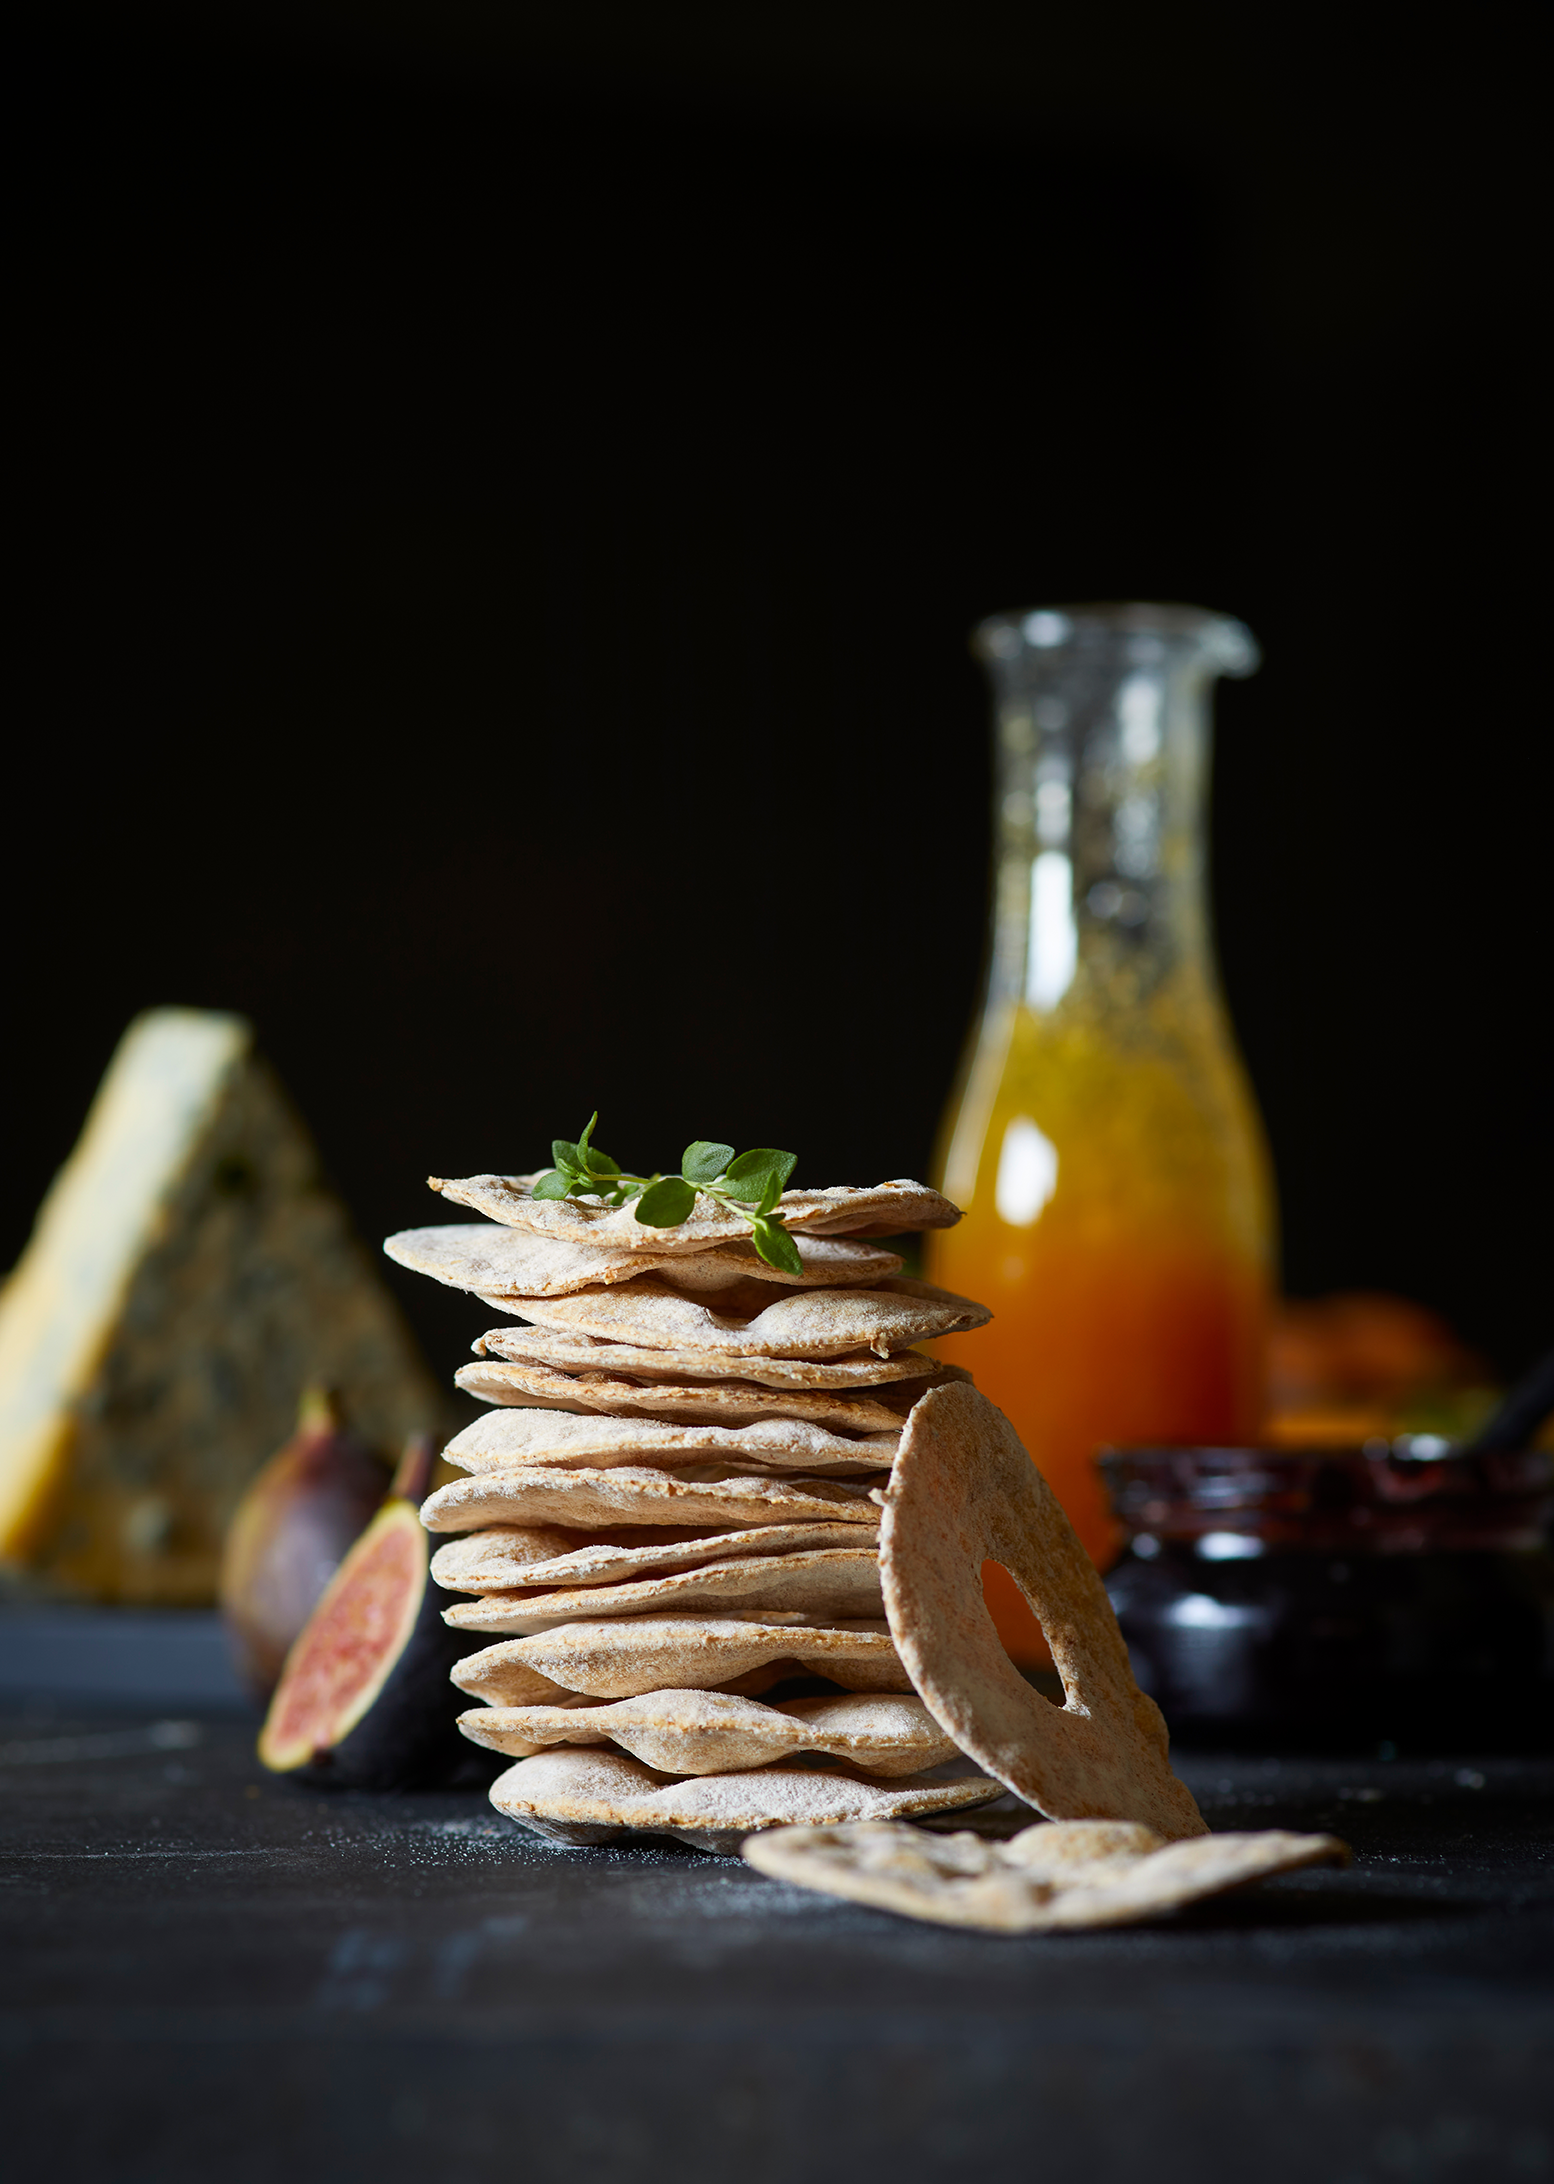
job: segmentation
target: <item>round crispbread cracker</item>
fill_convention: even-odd
[[[448,1591],[480,1594],[508,1592],[524,1587],[568,1588],[629,1583],[649,1576],[671,1574],[740,1556],[875,1546],[878,1533],[861,1524],[801,1523],[764,1526],[743,1530],[623,1527],[593,1538],[579,1532],[503,1526],[448,1541],[433,1554],[432,1579]]]
[[[423,1524],[433,1532],[462,1532],[498,1523],[557,1525],[576,1530],[625,1525],[711,1525],[746,1528],[778,1523],[830,1521],[878,1525],[878,1505],[870,1501],[870,1485],[861,1480],[746,1473],[729,1467],[705,1466],[678,1473],[642,1468],[570,1470],[528,1464],[451,1481],[428,1497],[420,1509]]]
[[[872,1777],[886,1779],[921,1772],[955,1759],[955,1749],[914,1696],[845,1694],[770,1705],[720,1692],[665,1691],[584,1707],[478,1708],[459,1717],[462,1733],[480,1745],[521,1758],[551,1747],[613,1743],[646,1765],[670,1775],[708,1775],[758,1767],[803,1751],[843,1760]]]
[[[882,1359],[872,1352],[829,1359],[787,1359],[690,1348],[655,1348],[610,1342],[559,1329],[520,1325],[492,1330],[472,1344],[476,1355],[547,1366],[565,1374],[638,1380],[748,1382],[773,1391],[850,1390],[880,1398],[888,1383],[919,1380],[947,1370],[928,1354],[907,1348]]]
[[[650,1348],[693,1348],[747,1355],[826,1357],[870,1348],[883,1358],[920,1340],[982,1326],[993,1316],[985,1307],[929,1284],[903,1278],[869,1289],[793,1291],[764,1306],[736,1290],[720,1301],[730,1309],[718,1309],[674,1289],[657,1275],[646,1275],[634,1283],[553,1298],[505,1298],[482,1292],[483,1302],[539,1324]],[[760,1306],[747,1314],[732,1308],[747,1303]]]
[[[632,1205],[614,1209],[597,1198],[538,1201],[530,1195],[540,1172],[518,1176],[481,1175],[460,1179],[427,1178],[432,1190],[497,1222],[556,1239],[668,1256],[702,1252],[726,1243],[748,1240],[751,1232],[748,1216],[725,1211],[701,1193],[688,1220],[671,1229],[647,1227],[637,1221]],[[789,1233],[862,1237],[899,1234],[954,1225],[961,1211],[937,1191],[903,1178],[876,1186],[785,1192],[775,1209]]]
[[[1006,1843],[970,1834],[935,1834],[889,1822],[795,1827],[764,1834],[743,1847],[748,1863],[774,1879],[933,1923],[1006,1934],[1111,1926],[1159,1917],[1214,1894],[1320,1863],[1346,1863],[1348,1849],[1337,1837],[1276,1831],[1168,1841],[1143,1826],[1099,1819],[1030,1827]]]
[[[1138,1687],[1102,1579],[1005,1416],[974,1388],[958,1384],[927,1394],[911,1413],[884,1503],[880,1553],[888,1620],[914,1687],[957,1746],[1025,1802],[1058,1821],[1093,1817],[1139,1821],[1174,1840],[1208,1832],[1191,1794],[1169,1767],[1167,1730],[1158,1709]],[[1009,1570],[1041,1623],[1068,1699],[1060,1709],[1027,1684],[1007,1657],[983,1602],[982,1566],[989,1559]]]
[[[675,1781],[618,1751],[588,1749],[551,1751],[521,1761],[501,1775],[488,1793],[496,1809],[557,1841],[589,1843],[611,1840],[621,1831],[668,1834],[703,1848],[732,1850],[751,1832],[795,1823],[832,1824],[851,1819],[935,1814],[982,1803],[999,1794],[995,1785],[980,1777],[950,1781],[903,1777],[888,1788],[847,1773],[780,1765]]]
[[[517,1636],[547,1631],[576,1620],[682,1611],[697,1613],[795,1613],[818,1618],[879,1618],[882,1612],[877,1553],[870,1546],[739,1556],[674,1573],[648,1576],[612,1585],[553,1590],[542,1588],[486,1595],[448,1607],[443,1618],[454,1629]]]
[[[766,1295],[780,1295],[785,1287],[843,1287],[887,1280],[901,1272],[901,1257],[877,1245],[855,1240],[795,1236],[803,1271],[795,1275],[761,1261],[749,1239],[719,1244],[692,1255],[603,1247],[487,1222],[419,1227],[388,1236],[382,1248],[394,1261],[453,1288],[493,1297],[562,1296],[588,1287],[619,1285],[655,1272],[679,1287],[714,1293],[760,1283]]]
[[[473,1473],[507,1469],[522,1463],[597,1469],[648,1464],[669,1469],[715,1461],[750,1469],[862,1472],[889,1468],[899,1444],[899,1429],[853,1439],[804,1421],[776,1417],[744,1426],[721,1424],[692,1425],[661,1419],[572,1412],[535,1406],[492,1409],[461,1430],[442,1451],[451,1466]]]
[[[911,1686],[886,1629],[879,1620],[813,1622],[803,1618],[752,1614],[707,1615],[662,1613],[599,1621],[578,1620],[534,1636],[504,1641],[462,1658],[450,1673],[456,1686],[489,1704],[534,1704],[529,1685],[535,1672],[562,1689],[614,1700],[663,1689],[711,1689],[777,1661],[803,1663],[794,1673],[816,1673],[851,1691],[907,1692]]]
[[[876,1395],[775,1391],[750,1385],[706,1381],[687,1385],[660,1380],[646,1386],[602,1374],[557,1372],[542,1365],[481,1361],[458,1370],[456,1384],[471,1395],[495,1405],[540,1407],[621,1417],[634,1414],[698,1425],[754,1423],[763,1419],[790,1418],[857,1435],[898,1430],[917,1392],[942,1381],[942,1375],[905,1381]]]

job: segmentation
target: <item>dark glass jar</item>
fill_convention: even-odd
[[[1129,1545],[1106,1581],[1142,1687],[1157,1699],[1174,1732],[1199,1741],[1297,1739],[1338,1745],[1390,1741],[1420,1746],[1544,1748],[1554,1743],[1554,1562],[1545,1531],[1554,1503],[1554,1460],[1546,1451],[1472,1456],[1420,1436],[1352,1449],[1142,1447],[1105,1451],[1097,1461]]]

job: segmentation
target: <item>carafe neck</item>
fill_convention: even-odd
[[[1246,675],[1258,664],[1255,643],[1240,623],[1191,608],[1132,606],[1040,610],[990,619],[977,630],[976,647],[996,690],[995,838],[999,863],[989,1003],[1046,1014],[1100,995],[1131,1007],[1176,974],[1212,975],[1204,882],[1205,809],[1210,738],[1209,695],[1218,674]]]

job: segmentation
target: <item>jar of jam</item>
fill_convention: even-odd
[[[1159,1703],[1174,1733],[1195,1741],[1295,1740],[1335,1746],[1390,1742],[1421,1746],[1543,1748],[1554,1742],[1554,1568],[1546,1530],[1554,1505],[1554,1458],[1547,1450],[1471,1454],[1422,1434],[1353,1448],[1149,1447],[1104,1450],[1097,1462],[1128,1545],[1106,1581],[1140,1683]]]

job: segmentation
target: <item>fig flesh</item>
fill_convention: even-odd
[[[434,1541],[420,1523],[419,1510],[432,1460],[430,1444],[413,1445],[386,1501],[345,1556],[287,1657],[258,1744],[258,1757],[269,1770],[330,1786],[371,1790],[402,1790],[446,1782],[466,1768],[468,1748],[456,1725],[465,1698],[448,1681],[454,1663],[482,1643],[481,1636],[451,1630],[442,1620],[443,1596],[429,1576]]]
[[[345,1554],[381,1505],[390,1476],[387,1462],[345,1430],[337,1400],[323,1389],[310,1389],[304,1394],[295,1437],[253,1478],[227,1532],[220,1584],[221,1604],[240,1671],[261,1702],[267,1701],[278,1682],[286,1656]]]

